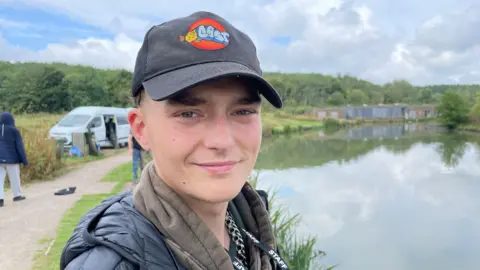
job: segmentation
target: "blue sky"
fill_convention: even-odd
[[[63,14],[56,12],[51,12],[36,8],[21,6],[16,7],[0,5],[0,18],[2,19],[21,24],[26,24],[25,26],[13,27],[0,27],[0,30],[3,36],[10,44],[23,47],[34,50],[44,49],[49,43],[67,43],[72,40],[76,40],[86,38],[93,36],[99,38],[112,39],[115,35],[112,33],[78,20],[74,20]]]
[[[165,20],[187,15],[199,10],[205,10],[217,13],[251,36],[257,46],[259,57],[264,71],[339,73],[348,73],[380,84],[395,79],[406,79],[415,84],[448,83],[480,83],[480,65],[474,60],[480,57],[480,17],[480,3],[476,4],[474,0],[450,0],[398,1],[376,0],[351,1],[335,0],[235,0],[229,1],[205,0],[201,3],[191,0],[174,1],[168,0],[128,0],[119,2],[115,0],[86,0],[82,1],[66,0],[0,0],[0,60],[23,61],[57,61],[95,66],[101,68],[123,68],[132,69],[137,52],[146,31],[149,27]]]

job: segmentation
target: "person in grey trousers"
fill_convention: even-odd
[[[7,172],[8,173],[11,189],[13,193],[13,202],[25,200],[26,198],[22,193],[20,179],[20,162],[27,166],[28,162],[25,149],[20,131],[16,127],[14,117],[8,112],[3,112],[0,116],[0,207],[4,207],[4,183]]]

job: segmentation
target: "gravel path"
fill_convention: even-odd
[[[110,192],[116,183],[110,182],[100,182],[100,180],[114,168],[131,160],[128,152],[89,163],[54,180],[35,184],[23,188],[23,194],[28,198],[20,202],[13,202],[11,192],[7,191],[5,195],[5,206],[0,209],[0,270],[30,270],[33,258],[38,248],[40,240],[46,238],[55,238],[56,229],[65,211],[71,208],[76,201],[84,194],[92,194]],[[58,189],[71,186],[77,186],[75,194],[64,196],[54,196],[53,193]]]

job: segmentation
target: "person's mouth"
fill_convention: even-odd
[[[234,168],[238,161],[223,161],[219,162],[213,162],[197,163],[196,165],[204,169],[211,174],[223,174],[231,172]]]

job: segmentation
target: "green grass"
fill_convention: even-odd
[[[480,132],[480,124],[470,123],[471,124],[462,125],[458,127],[458,130],[462,131],[479,132]]]
[[[102,179],[102,181],[117,182],[115,186],[111,192],[91,195],[83,195],[74,205],[74,206],[65,213],[62,218],[56,232],[56,237],[52,245],[52,239],[43,239],[40,241],[41,249],[37,253],[35,257],[32,269],[37,270],[55,270],[59,269],[59,264],[60,258],[63,248],[70,237],[75,227],[83,215],[105,199],[115,194],[119,193],[128,182],[131,181],[131,169],[132,163],[129,162],[114,169]],[[51,247],[47,254],[45,255],[49,245],[51,245]]]
[[[323,123],[322,121],[309,116],[303,115],[292,115],[281,113],[266,113],[262,113],[262,118],[263,136],[269,136],[279,134],[287,134],[309,130],[319,129],[323,127]]]
[[[85,195],[75,203],[73,207],[64,214],[57,230],[57,236],[53,243],[51,239],[45,239],[41,240],[42,245],[45,249],[38,252],[34,259],[33,270],[55,270],[59,269],[60,262],[60,258],[63,248],[70,237],[74,228],[84,214],[109,196],[111,194],[98,194],[94,195]],[[51,243],[51,247],[47,255],[44,254]]]

